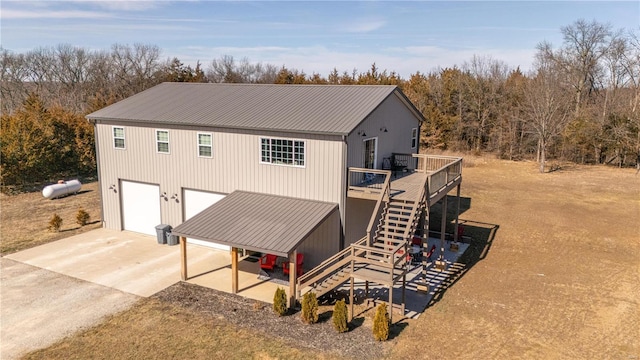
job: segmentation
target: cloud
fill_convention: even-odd
[[[379,29],[385,26],[387,22],[383,19],[371,18],[366,19],[362,19],[356,20],[344,26],[342,30],[349,33],[366,33],[374,31]]]
[[[160,6],[163,1],[139,0],[110,0],[106,1],[102,0],[74,0],[73,2],[84,4],[89,4],[105,9],[115,11],[142,11],[156,8]]]
[[[3,9],[1,13],[2,19],[41,19],[45,18],[54,19],[84,19],[107,18],[112,16],[106,13],[100,12],[76,10],[63,10],[59,11],[43,10],[21,10]]]

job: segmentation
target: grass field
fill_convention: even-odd
[[[621,169],[599,166],[566,166],[552,173],[538,174],[536,163],[514,162],[475,158],[467,161],[463,173],[462,195],[464,212],[460,215],[474,239],[472,249],[462,258],[466,266],[456,277],[454,282],[429,306],[418,320],[406,322],[399,335],[384,346],[389,359],[484,359],[488,358],[577,359],[605,358],[618,359],[640,359],[640,178],[633,169]],[[319,353],[263,332],[241,329],[223,320],[205,320],[192,310],[146,298],[129,310],[110,318],[105,323],[26,357],[47,359],[92,358],[220,358],[332,358],[340,355]],[[7,202],[20,200],[3,198],[3,241],[11,231],[7,229]],[[42,211],[45,218],[26,220],[33,212],[25,212],[23,221],[34,222],[46,227],[50,211]],[[85,208],[94,216],[96,208],[86,203]],[[10,249],[31,246],[27,241]]]
[[[90,230],[101,227],[99,195],[97,182],[83,184],[81,190],[78,194],[51,200],[45,199],[40,192],[28,193],[10,196],[0,193],[1,210],[0,225],[1,234],[0,255],[4,255]],[[91,218],[89,224],[82,227],[76,224],[76,214],[80,208],[84,208],[89,214]],[[48,230],[48,222],[56,212],[63,220],[62,226],[59,232],[52,232]]]

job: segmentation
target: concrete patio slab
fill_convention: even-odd
[[[439,259],[440,251],[440,239],[428,238],[426,248],[436,245],[437,249],[427,266],[426,280],[423,274],[423,265],[411,265],[406,276],[405,307],[404,316],[411,319],[417,319],[432,301],[437,299],[462,273],[465,269],[464,265],[457,262],[467,249],[469,244],[458,242],[459,248],[457,252],[450,250],[450,241],[445,241],[444,252],[441,257],[445,263],[445,269],[441,271],[435,269],[434,262]],[[380,286],[370,282],[368,296],[365,295],[365,281],[354,281],[354,296],[358,299],[373,299],[383,301],[388,301],[388,287]],[[400,304],[402,300],[402,288],[400,282],[393,289],[393,304]],[[348,294],[350,285],[347,281],[337,290]],[[428,285],[428,292],[418,291],[418,285],[426,281]]]

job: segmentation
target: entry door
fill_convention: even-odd
[[[364,168],[375,169],[377,161],[377,138],[372,138],[364,140],[364,157],[363,166]]]

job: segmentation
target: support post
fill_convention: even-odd
[[[365,280],[365,299],[368,299],[369,295],[369,281],[367,280]]]
[[[460,194],[461,192],[461,183],[457,185],[457,190],[456,194],[457,198],[456,211],[455,225],[454,236],[454,242],[458,242],[460,239],[458,238],[459,234],[458,228],[459,226],[459,219],[461,204]]]
[[[403,275],[402,284],[402,306],[401,308],[402,314],[404,317],[405,312],[406,294],[406,271]]]
[[[188,279],[187,266],[187,242],[186,238],[181,236],[180,239],[181,264],[181,277],[182,281],[186,281]]]
[[[391,282],[391,284],[389,286],[389,317],[390,323],[393,323],[393,282]]]
[[[352,274],[350,281],[350,304],[349,321],[351,321],[353,320],[354,312],[354,278]]]
[[[295,308],[296,302],[296,293],[297,271],[296,265],[297,255],[297,250],[294,250],[289,256],[289,283],[290,287],[289,292],[290,296],[289,307],[291,309]]]
[[[232,293],[237,295],[238,291],[238,248],[234,247],[232,247],[231,252],[231,259],[232,281]]]
[[[447,214],[447,199],[448,197],[446,193],[442,200],[442,209],[441,230],[441,239],[440,260],[444,261],[444,255],[445,247],[444,249],[445,235],[446,230]]]

